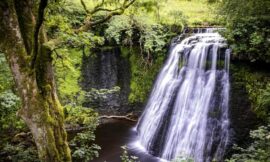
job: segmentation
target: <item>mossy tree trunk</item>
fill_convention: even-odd
[[[32,0],[0,0],[0,52],[4,53],[8,61],[20,96],[22,101],[22,106],[18,113],[20,117],[24,120],[30,129],[35,141],[38,151],[40,160],[43,161],[50,162],[71,161],[70,150],[68,146],[66,132],[64,128],[64,120],[63,111],[58,99],[54,79],[52,63],[51,51],[46,45],[46,35],[42,28],[43,19],[44,15],[44,11],[47,5],[47,0],[41,0],[37,2]]]

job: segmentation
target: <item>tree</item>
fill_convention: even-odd
[[[4,0],[0,2],[0,15],[1,19],[0,24],[0,49],[5,55],[8,61],[20,96],[22,101],[22,106],[18,113],[21,118],[25,121],[33,136],[39,153],[39,157],[41,161],[71,161],[70,150],[67,141],[67,135],[64,126],[64,118],[63,111],[58,99],[56,92],[56,87],[54,81],[52,62],[51,51],[46,44],[47,38],[42,26],[44,19],[44,11],[48,3],[48,0],[41,0],[38,5],[29,0],[17,0],[13,1],[9,0]]]
[[[219,12],[224,20],[226,29],[226,31],[224,34],[232,48],[233,48],[234,53],[238,58],[243,59],[249,60],[252,62],[258,61],[270,63],[270,40],[269,42],[270,37],[270,1],[264,0],[224,0],[220,1]]]
[[[29,128],[34,138],[38,151],[40,160],[43,161],[49,162],[71,161],[70,151],[67,140],[67,134],[64,127],[64,115],[62,107],[57,96],[52,61],[53,61],[52,54],[54,50],[52,43],[58,42],[48,41],[48,39],[43,25],[44,21],[45,10],[49,3],[54,3],[47,0],[34,1],[32,0],[0,0],[0,52],[4,53],[9,65],[20,97],[22,102],[22,107],[17,113],[25,122]],[[113,15],[121,14],[136,0],[123,0],[122,2],[118,1],[120,5],[120,9],[116,8],[115,10],[107,10],[107,16],[106,16],[94,24],[102,23],[110,19]],[[86,21],[80,28],[74,29],[74,33],[89,29],[93,23],[86,15]],[[101,9],[104,4],[104,0],[102,0],[101,6],[97,7]]]

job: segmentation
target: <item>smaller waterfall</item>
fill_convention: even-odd
[[[140,144],[151,154],[158,157],[169,160],[181,157],[189,157],[198,162],[212,161],[214,159],[221,161],[227,144],[229,135],[228,130],[229,123],[228,116],[229,84],[229,69],[230,51],[227,47],[226,41],[217,33],[214,33],[212,29],[208,29],[203,33],[197,33],[172,46],[169,56],[157,79],[145,109],[137,125],[137,129]]]

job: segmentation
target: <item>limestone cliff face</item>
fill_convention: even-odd
[[[115,109],[123,106],[128,104],[128,98],[130,90],[130,66],[128,58],[122,57],[121,52],[119,48],[103,48],[97,49],[92,50],[90,56],[84,56],[82,62],[83,60],[82,69],[82,78],[81,83],[82,89],[88,92],[85,104],[90,107],[95,107],[101,109],[108,109],[112,108]]]

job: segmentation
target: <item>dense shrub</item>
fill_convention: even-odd
[[[259,61],[270,62],[270,1],[260,0],[246,0],[248,1],[240,0],[225,0],[220,2],[220,12],[223,16],[227,31],[224,34],[233,49],[235,55],[242,59],[250,60],[252,62]]]
[[[20,100],[15,94],[10,91],[7,91],[0,93],[0,132],[5,131],[3,130],[11,132],[16,130],[21,129],[25,127],[24,123],[16,116],[16,112],[17,112],[20,106]]]
[[[235,154],[229,159],[225,161],[230,162],[268,162],[270,158],[270,125],[266,126],[262,126],[260,127],[256,130],[250,132],[250,136],[253,140],[253,141],[247,148],[243,148],[236,146],[234,146],[234,149],[239,152]]]

